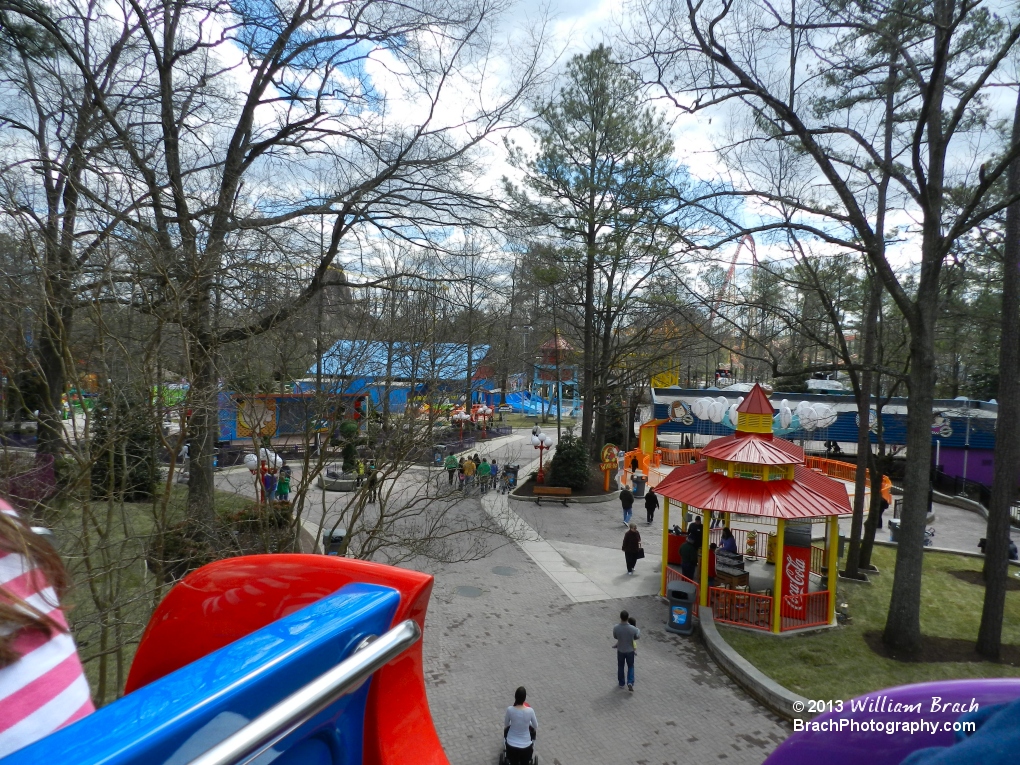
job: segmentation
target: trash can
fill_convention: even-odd
[[[435,444],[432,448],[433,455],[432,456],[433,464],[439,466],[443,464],[445,457],[447,448],[445,444]]]
[[[520,468],[520,464],[514,465],[506,464],[503,468],[507,476],[509,486],[514,487],[517,485],[518,475]]]
[[[694,617],[693,613],[696,597],[696,585],[682,580],[668,582],[667,589],[669,612],[666,630],[681,635],[692,635],[694,626]]]
[[[632,475],[633,494],[635,498],[640,498],[645,496],[645,489],[647,482],[647,476],[636,474]]]
[[[888,519],[888,525],[890,536],[890,542],[898,542],[897,536],[900,524],[900,519]]]
[[[325,554],[335,556],[339,555],[341,546],[346,536],[347,532],[345,528],[339,527],[331,533],[328,531],[323,531],[323,546]]]

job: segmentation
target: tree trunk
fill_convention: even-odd
[[[209,291],[201,289],[193,304],[191,325],[188,329],[190,344],[189,352],[191,377],[190,390],[192,412],[188,422],[188,431],[190,436],[188,498],[188,520],[200,533],[211,534],[215,520],[213,459],[215,455],[215,443],[218,432],[218,378],[216,368],[216,353],[210,328],[211,317]]]
[[[882,285],[877,275],[869,272],[868,295],[863,328],[864,339],[860,382],[855,391],[857,399],[858,416],[857,465],[855,480],[855,491],[849,548],[846,561],[846,577],[859,578],[858,566],[860,554],[861,537],[864,515],[866,472],[871,461],[870,426],[870,403],[874,375],[873,370],[877,340],[877,317],[882,294]],[[872,495],[877,489],[872,484]]]
[[[883,499],[880,489],[884,476],[882,465],[884,454],[884,443],[880,448],[880,455],[872,458],[869,470],[872,489],[870,499],[868,516],[864,526],[864,532],[860,547],[860,552],[858,558],[858,567],[866,570],[871,568],[871,559],[881,511],[881,503]]]
[[[586,252],[585,284],[584,334],[582,431],[581,435],[582,441],[590,454],[593,447],[592,438],[594,407],[594,300],[595,252],[594,230],[589,235]]]
[[[923,543],[930,485],[931,425],[935,379],[934,333],[938,298],[937,272],[932,279],[930,257],[922,259],[922,274],[918,291],[914,326],[911,338],[907,429],[906,438],[907,461],[904,479],[904,499],[899,531],[894,580],[883,641],[889,648],[907,655],[919,653],[921,646],[920,615],[921,580],[923,561]],[[936,232],[928,231],[926,237],[934,238]]]
[[[994,473],[987,524],[985,555],[985,594],[976,648],[982,656],[999,661],[1006,589],[1008,582],[1008,551],[1010,536],[1010,509],[1016,494],[1017,476],[1020,471],[1020,201],[1015,201],[1007,210],[1003,255],[1002,313],[999,364],[999,401],[994,458]],[[1013,160],[1007,176],[1007,196],[1020,195],[1020,161]],[[1012,135],[1012,144],[1020,143],[1020,97],[1018,97]]]

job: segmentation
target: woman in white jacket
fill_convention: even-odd
[[[534,710],[525,703],[526,697],[526,690],[523,686],[516,689],[514,705],[507,708],[504,721],[504,736],[506,744],[507,759],[508,765],[530,765],[533,754],[534,741],[537,734],[537,720]]]

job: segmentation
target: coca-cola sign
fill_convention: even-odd
[[[794,547],[786,547],[784,551],[784,565],[782,594],[784,607],[784,615],[796,618],[804,618],[806,614],[806,596],[809,590],[810,548]]]

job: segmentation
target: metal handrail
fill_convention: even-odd
[[[287,697],[203,754],[191,761],[188,765],[243,765],[267,750],[344,695],[357,689],[367,678],[413,645],[422,635],[416,621],[406,620],[371,642],[364,641],[352,655]]]

